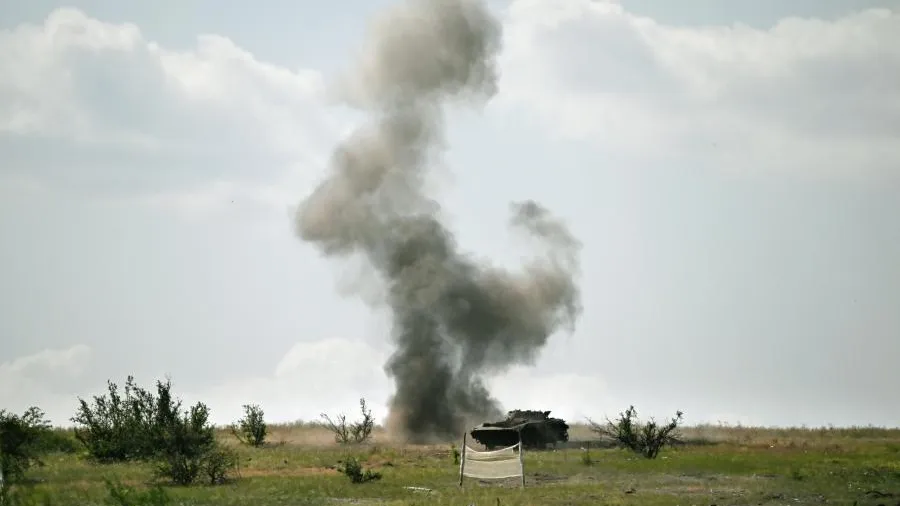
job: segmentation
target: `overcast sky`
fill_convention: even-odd
[[[510,201],[533,198],[564,218],[583,244],[583,314],[574,333],[554,335],[537,361],[489,380],[505,408],[549,409],[571,421],[614,415],[633,403],[641,415],[664,417],[684,409],[687,423],[723,421],[770,425],[900,425],[900,309],[900,2],[885,0],[771,0],[739,3],[708,0],[516,0],[491,2],[504,29],[499,92],[484,110],[455,111],[440,186],[434,190],[466,250],[514,268],[518,251],[504,229]],[[291,232],[291,211],[324,175],[331,149],[361,118],[332,100],[331,85],[364,49],[366,21],[389,0],[222,2],[218,0],[160,0],[142,3],[111,0],[0,2],[0,409],[40,405],[56,424],[67,424],[80,396],[102,393],[107,378],[122,383],[129,373],[146,386],[168,374],[185,401],[207,401],[218,424],[234,420],[245,403],[260,403],[271,421],[317,418],[320,412],[352,411],[364,395],[382,417],[393,386],[382,367],[391,350],[388,314],[374,312],[352,290],[360,268],[325,259]]]

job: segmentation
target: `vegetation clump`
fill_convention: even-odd
[[[255,447],[259,447],[264,444],[268,429],[264,419],[264,411],[257,405],[244,405],[245,416],[231,427],[233,433],[238,440],[245,444]]]
[[[28,469],[35,465],[44,465],[39,456],[41,452],[41,443],[52,432],[42,410],[36,407],[30,407],[21,416],[5,410],[0,410],[0,488],[5,488],[7,483],[11,483],[21,480]]]
[[[357,484],[364,483],[370,481],[380,480],[382,477],[381,473],[368,469],[364,469],[356,457],[348,457],[338,466],[338,470],[349,478],[352,483]]]
[[[354,423],[348,423],[345,415],[342,414],[333,419],[326,414],[321,414],[326,426],[334,435],[335,441],[340,444],[359,444],[369,441],[375,425],[375,421],[370,409],[368,409],[364,398],[360,398],[360,407],[362,418],[358,421]]]
[[[107,395],[95,396],[92,405],[79,397],[79,408],[72,420],[76,425],[75,436],[86,448],[89,456],[98,463],[134,461],[155,461],[158,475],[169,479],[177,485],[192,485],[204,471],[210,478],[211,483],[222,483],[236,459],[229,450],[221,448],[215,437],[215,427],[210,423],[208,407],[200,401],[186,410],[172,395],[170,381],[157,381],[155,394],[135,384],[133,376],[128,376],[123,397],[115,383],[109,381]]]
[[[614,422],[607,419],[606,425],[601,425],[589,419],[591,430],[602,437],[612,439],[617,445],[631,450],[649,459],[655,459],[663,447],[681,442],[677,431],[684,412],[677,411],[676,416],[663,426],[652,419],[646,423],[638,422],[635,406],[631,406]]]

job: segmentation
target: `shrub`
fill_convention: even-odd
[[[211,482],[223,482],[228,469],[227,462],[215,439],[214,428],[209,421],[209,408],[201,402],[183,411],[181,402],[174,399],[171,392],[171,381],[157,381],[157,392],[155,396],[148,391],[135,385],[133,377],[129,376],[126,383],[124,399],[119,393],[116,385],[108,381],[108,396],[95,396],[93,406],[81,399],[79,409],[72,421],[76,423],[75,435],[84,445],[92,458],[100,462],[111,462],[133,460],[152,460],[156,462],[157,474],[181,485],[192,484],[202,472],[212,473]]]
[[[323,418],[325,425],[334,435],[336,442],[340,444],[347,444],[351,442],[350,429],[346,421],[346,415],[342,414],[338,415],[335,420],[323,413],[321,416]]]
[[[355,457],[348,457],[338,468],[338,470],[348,477],[352,483],[357,484],[381,479],[382,475],[379,473],[368,469],[364,470],[362,466]]]
[[[374,428],[374,418],[372,415],[371,410],[367,408],[366,401],[362,397],[360,400],[360,408],[362,419],[351,426],[351,435],[355,443],[362,443],[368,441]]]
[[[342,414],[336,417],[336,421],[325,414],[321,415],[325,422],[326,427],[335,435],[335,441],[340,444],[363,443],[369,440],[374,427],[374,418],[367,406],[364,398],[360,398],[360,406],[362,418],[359,422],[347,424],[346,416]]]
[[[174,410],[170,393],[171,385],[169,381],[165,383],[157,381],[157,396],[135,384],[133,376],[127,377],[123,399],[115,383],[108,381],[108,396],[94,396],[92,406],[79,397],[79,409],[71,421],[76,424],[75,436],[85,447],[92,458],[100,462],[116,462],[147,459],[155,457],[161,435],[161,426],[167,421],[162,418]]]
[[[20,416],[5,410],[0,410],[0,474],[0,488],[5,488],[7,481],[11,483],[20,480],[32,465],[43,465],[38,456],[40,452],[39,445],[41,438],[50,432],[50,424],[45,418],[43,411],[36,407],[30,407]]]
[[[218,446],[205,455],[202,463],[203,471],[208,478],[211,485],[222,484],[226,482],[229,474],[237,465],[238,461],[237,453],[230,449]]]
[[[202,470],[207,455],[217,449],[213,426],[208,422],[209,410],[203,403],[199,403],[183,414],[179,413],[180,403],[177,403],[172,412],[160,412],[164,421],[160,424],[161,432],[159,458],[157,470],[159,475],[169,478],[177,485],[188,485],[194,482]]]
[[[241,442],[258,448],[264,444],[267,431],[267,426],[264,420],[264,412],[258,405],[244,405],[245,416],[231,427],[233,433]]]
[[[630,406],[614,423],[608,420],[606,425],[602,426],[589,419],[591,430],[603,437],[610,438],[620,446],[627,448],[650,459],[656,458],[663,446],[680,442],[676,431],[683,415],[681,411],[676,411],[676,416],[664,425],[657,424],[653,419],[645,424],[641,424],[637,419],[637,413],[634,406]]]

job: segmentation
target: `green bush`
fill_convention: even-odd
[[[79,409],[71,421],[76,424],[75,436],[85,447],[92,458],[99,462],[117,462],[150,459],[156,456],[162,434],[162,427],[166,422],[163,417],[174,410],[170,393],[171,385],[169,381],[165,383],[157,381],[157,396],[135,384],[133,376],[127,376],[123,398],[114,382],[108,381],[108,394],[103,396],[94,396],[92,406],[79,397]]]
[[[264,420],[264,411],[257,405],[244,405],[245,417],[239,420],[236,424],[231,427],[233,433],[241,442],[258,448],[264,444],[267,433],[267,426]]]
[[[45,418],[43,411],[36,407],[30,407],[20,416],[5,410],[0,410],[0,472],[2,472],[0,488],[5,488],[7,482],[11,483],[22,479],[26,471],[35,464],[42,465],[39,456],[40,452],[39,443],[50,431],[50,424]]]
[[[202,470],[205,457],[217,448],[213,426],[208,422],[209,410],[203,403],[199,403],[183,414],[179,414],[180,402],[170,409],[161,409],[161,420],[160,429],[158,474],[172,480],[175,484],[188,485],[194,482]]]
[[[75,435],[86,447],[89,455],[98,462],[117,462],[133,460],[151,460],[156,463],[157,474],[179,485],[192,485],[203,472],[214,474],[213,483],[223,482],[228,469],[227,462],[215,439],[214,426],[209,422],[209,408],[200,402],[186,410],[172,397],[170,381],[157,381],[156,395],[136,385],[132,376],[128,376],[123,398],[115,384],[108,381],[108,395],[94,397],[92,405],[81,399],[79,409],[72,421],[76,423]]]
[[[204,455],[202,465],[203,471],[211,485],[222,484],[226,482],[231,471],[236,468],[238,461],[238,457],[237,453],[230,449],[218,446]]]
[[[682,411],[677,411],[676,416],[664,425],[659,425],[653,420],[642,425],[637,419],[637,413],[634,406],[630,406],[615,422],[607,420],[607,424],[602,426],[588,419],[593,431],[603,437],[610,438],[620,446],[627,448],[650,459],[656,458],[664,446],[680,442],[676,431],[683,415]]]
[[[338,468],[338,470],[348,477],[353,484],[358,484],[381,479],[382,475],[380,473],[366,469],[365,471],[359,461],[354,457],[348,457]]]

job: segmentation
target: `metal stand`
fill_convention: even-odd
[[[462,487],[463,481],[463,476],[466,458],[466,438],[467,434],[464,432],[462,441],[461,450],[460,464],[459,477],[459,486]]]
[[[524,490],[525,487],[524,459],[524,446],[522,441],[521,428],[518,432],[519,438],[519,458],[521,477],[521,485]]]

